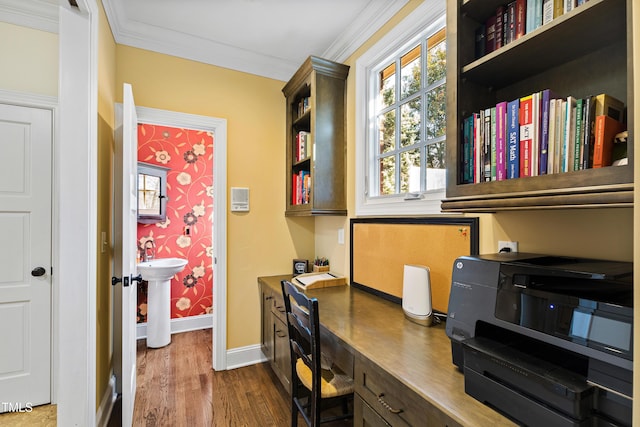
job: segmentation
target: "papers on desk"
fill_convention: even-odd
[[[345,278],[329,272],[317,272],[315,273],[307,273],[296,276],[293,280],[294,283],[304,289],[311,289],[343,285],[346,283]]]

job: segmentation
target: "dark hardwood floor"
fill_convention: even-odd
[[[211,330],[200,330],[173,335],[170,346],[158,349],[148,349],[144,340],[138,341],[137,356],[137,387],[133,426],[158,427],[162,426],[181,427],[234,426],[290,426],[289,397],[267,362],[241,368],[219,372],[212,369],[212,339]],[[121,416],[119,405],[115,406],[109,427],[118,427]],[[334,426],[351,425],[343,422],[330,424]],[[305,426],[304,422],[300,416],[298,426]]]
[[[138,367],[136,399],[134,413],[134,426],[284,426],[290,423],[288,396],[268,365],[264,363],[237,369],[217,372],[212,369],[212,341],[211,330],[200,330],[173,335],[170,346],[158,349],[148,349],[144,340],[138,341],[137,360]],[[116,411],[113,416],[121,415]]]

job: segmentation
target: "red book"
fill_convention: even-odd
[[[515,25],[515,39],[518,39],[526,33],[526,16],[527,0],[516,0],[515,16],[516,20]]]
[[[504,44],[504,36],[505,38],[504,32],[506,26],[504,20],[505,14],[505,10],[506,10],[504,6],[499,6],[496,10],[496,16],[495,39],[495,49],[501,48]]]
[[[486,34],[485,37],[485,54],[493,52],[496,48],[496,15],[490,17],[486,20],[485,27]]]
[[[613,140],[616,134],[624,130],[624,124],[606,115],[600,115],[595,117],[595,140],[593,158],[593,168],[598,168],[612,165]]]
[[[519,116],[520,134],[520,177],[532,176],[532,147],[534,135],[533,112],[533,96],[529,95],[520,99],[520,112]]]

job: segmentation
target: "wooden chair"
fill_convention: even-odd
[[[353,414],[349,410],[349,403],[353,398],[353,379],[341,371],[323,356],[321,351],[318,300],[314,298],[309,298],[288,281],[284,280],[281,283],[285,306],[290,341],[291,359],[291,407],[292,417],[291,426],[296,427],[299,411],[309,427],[314,427],[322,423],[352,418]],[[330,407],[336,406],[342,404],[342,413],[326,417],[321,417],[321,412]]]

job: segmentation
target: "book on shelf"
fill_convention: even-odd
[[[594,115],[597,116],[602,115],[606,115],[618,121],[623,122],[624,120],[624,103],[618,99],[612,96],[605,93],[603,93],[593,97],[594,107]]]
[[[486,45],[485,46],[485,54],[493,52],[496,48],[496,15],[491,15],[486,21],[485,26],[486,30],[485,41]]]
[[[542,25],[545,25],[551,22],[554,18],[554,0],[543,0],[542,9]]]
[[[303,97],[298,101],[297,112],[298,117],[300,117],[304,115],[310,108],[310,97]]]
[[[516,99],[507,103],[507,130],[508,134],[507,149],[507,179],[519,178],[520,174],[520,162],[519,164],[520,153],[519,120],[520,100]]]
[[[562,172],[569,172],[573,170],[573,155],[575,148],[575,131],[576,109],[576,98],[572,96],[568,96],[566,100],[564,116],[565,120],[563,148],[563,165]]]
[[[572,170],[576,171],[581,169],[581,150],[583,150],[583,144],[582,140],[583,136],[583,99],[579,98],[576,101],[576,112],[574,141],[573,162]]]
[[[495,49],[501,48],[504,44],[504,36],[506,27],[505,22],[506,8],[502,5],[497,7],[495,16],[496,20],[495,27]]]
[[[547,147],[547,151],[546,174],[552,174],[557,172],[555,165],[556,151],[556,99],[550,97],[548,108],[548,118],[546,135]],[[545,136],[544,127],[541,135],[544,141]],[[544,97],[544,91],[543,93],[543,99]],[[541,162],[542,164],[542,157]]]
[[[595,110],[595,106],[594,97],[588,96],[583,100],[583,119],[582,123],[583,129],[582,144],[583,144],[581,160],[582,164],[580,168],[585,169],[592,167],[593,161],[593,142],[594,138]]]
[[[301,161],[309,157],[312,148],[311,145],[311,137],[309,132],[304,131],[300,131],[296,134],[295,141],[295,158],[296,162]]]
[[[482,140],[482,128],[483,130],[481,115],[480,113],[473,113],[474,123],[474,149],[473,151],[474,155],[473,159],[474,175],[474,181],[472,182],[478,183],[482,181],[483,168],[482,155],[483,146],[478,142]]]
[[[526,18],[525,33],[529,33],[540,27],[542,24],[542,13],[543,5],[542,0],[527,0],[526,5]]]
[[[495,108],[496,123],[495,127],[496,131],[496,180],[501,181],[507,179],[506,156],[506,138],[507,102],[503,101],[498,103]]]
[[[303,170],[299,172],[292,175],[292,205],[296,205],[307,204],[310,202],[311,192],[311,176],[309,171]]]
[[[462,183],[474,183],[473,174],[473,152],[474,130],[474,116],[472,115],[464,119],[463,124],[463,142],[461,176],[460,178]]]
[[[595,137],[593,159],[593,168],[599,168],[612,165],[613,144],[615,136],[624,130],[624,124],[606,115],[599,115],[595,117]]]
[[[482,154],[483,158],[483,181],[491,181],[491,110],[492,109],[488,108],[481,112],[483,126],[482,137],[482,142],[483,150]]]
[[[505,44],[508,44],[515,40],[515,33],[516,15],[515,10],[516,12],[516,1],[514,0],[507,4],[506,18],[506,22],[507,30],[505,34]]]
[[[479,58],[485,55],[486,51],[486,26],[483,24],[475,30],[475,58]]]
[[[551,89],[546,89],[541,92],[540,117],[540,125],[539,127],[540,131],[539,170],[539,175],[547,174],[549,169],[548,165],[550,149],[549,138],[550,140],[550,116],[551,100],[557,97]]]
[[[529,95],[524,97],[520,98],[519,124],[520,128],[520,177],[525,177],[532,176],[532,147],[534,135],[534,129],[536,126],[533,122],[533,95]]]
[[[526,0],[516,0],[515,9],[515,36],[514,40],[516,40],[523,36],[526,32]]]
[[[490,137],[491,151],[491,180],[494,181],[497,179],[496,172],[496,164],[497,160],[496,156],[497,154],[496,139],[496,107],[491,107],[490,111],[491,125]]]

